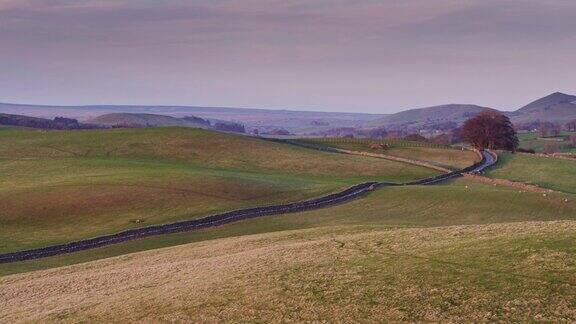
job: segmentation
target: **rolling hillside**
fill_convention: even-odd
[[[178,118],[169,116],[153,114],[135,113],[111,113],[109,114],[105,114],[88,120],[89,123],[108,126],[125,125],[144,127],[178,126],[187,127],[210,128],[210,122],[197,118],[190,117],[184,118]]]
[[[576,96],[566,94],[558,92],[556,92],[549,95],[534,101],[519,109],[518,112],[526,113],[530,113],[537,112],[543,110],[548,110],[558,105],[567,104],[576,104]]]
[[[55,257],[0,265],[0,321],[127,321],[332,321],[357,319],[371,321],[528,321],[536,318],[545,321],[576,321],[576,272],[575,267],[576,200],[574,193],[532,193],[504,187],[483,184],[464,178],[439,186],[387,186],[351,202],[317,210],[251,219],[202,230],[146,238]],[[431,171],[384,160],[316,151],[286,144],[189,128],[124,129],[70,132],[40,132],[3,128],[0,139],[0,164],[0,202],[5,208],[0,216],[3,251],[54,243],[152,223],[161,223],[241,206],[307,198],[368,179],[397,180],[424,177]],[[429,155],[438,163],[463,163],[473,156],[454,156],[462,151],[448,150],[452,158],[438,159],[441,148],[407,147],[406,156],[424,158]],[[565,178],[573,166],[569,163],[566,168],[548,167],[537,173],[518,174],[524,181]],[[502,161],[503,168],[520,163],[505,156]],[[568,181],[557,184],[570,187]]]
[[[64,116],[84,121],[103,115],[124,113],[139,114],[165,115],[179,118],[192,115],[212,121],[229,121],[242,123],[249,127],[257,128],[264,130],[284,129],[296,134],[301,134],[338,127],[353,127],[368,121],[381,118],[384,114],[324,112],[289,110],[279,110],[244,108],[214,107],[184,106],[158,106],[136,105],[98,105],[76,106],[38,105],[0,103],[0,113],[21,114],[45,118],[53,118],[57,116]]]
[[[492,169],[487,172],[488,176],[499,178],[505,178],[510,180],[533,184],[549,189],[576,194],[576,161],[552,158],[541,157],[532,155],[520,154],[500,153],[498,162]]]
[[[416,109],[410,109],[386,116],[376,120],[370,121],[365,124],[366,127],[384,126],[391,129],[407,127],[418,127],[431,126],[449,122],[461,124],[466,120],[482,111],[485,107],[474,105],[454,104],[436,106]],[[540,121],[547,121],[565,123],[572,119],[576,119],[576,96],[557,92],[538,99],[515,111],[504,111],[505,114],[509,116],[513,122],[519,124]]]
[[[451,104],[415,109],[410,109],[391,114],[346,113],[239,108],[181,106],[125,106],[121,105],[81,106],[44,106],[0,103],[0,113],[23,114],[37,117],[50,118],[57,116],[64,116],[84,120],[94,120],[109,125],[121,120],[165,126],[190,126],[188,122],[177,120],[182,117],[192,115],[212,121],[231,121],[243,123],[249,128],[255,128],[264,132],[282,129],[294,134],[309,134],[326,132],[334,129],[345,128],[369,129],[383,126],[389,129],[397,129],[410,128],[414,129],[429,128],[452,124],[458,125],[483,110],[485,106],[469,104]],[[534,101],[515,111],[505,111],[511,118],[514,123],[527,123],[539,121],[550,121],[563,123],[576,118],[576,96],[557,92]],[[153,115],[164,115],[163,117]]]
[[[420,142],[414,142],[402,140],[378,140],[360,139],[320,138],[303,138],[294,141],[321,147],[330,147],[360,152],[365,152],[381,154],[425,162],[444,168],[455,170],[464,168],[478,162],[479,158],[477,154],[469,150],[464,150],[457,148]],[[387,148],[380,148],[375,144],[385,144]]]
[[[406,110],[393,114],[384,117],[367,123],[368,126],[383,126],[393,128],[408,126],[421,126],[432,125],[442,123],[453,122],[459,124],[481,112],[485,107],[474,105],[452,104],[447,105],[443,105],[423,108]]]
[[[42,264],[47,266],[88,260],[96,256],[122,254],[143,246],[150,248],[196,241],[200,242],[133,254],[61,268],[0,277],[0,320],[12,321],[24,318],[36,321],[75,321],[86,317],[96,321],[170,321],[175,320],[236,321],[240,319],[258,321],[330,321],[352,319],[391,321],[525,321],[535,318],[551,321],[575,320],[574,251],[576,204],[561,202],[566,195],[519,194],[516,190],[477,184],[462,179],[446,186],[387,188],[348,204],[316,211],[249,220],[203,231],[146,239],[77,254],[13,265],[0,265],[0,270]]]
[[[68,132],[64,131],[45,132],[10,129],[2,130],[0,140],[0,202],[2,209],[0,216],[0,252],[9,252],[117,232],[126,229],[189,219],[229,210],[275,203],[296,201],[333,192],[354,184],[370,180],[393,181],[413,180],[436,174],[435,171],[385,160],[321,152],[255,138],[225,134],[193,128],[147,128],[143,129],[115,129]]]
[[[568,121],[576,118],[576,96],[575,96],[557,92],[534,101],[514,112],[511,115],[513,122],[522,123],[536,121],[547,121],[564,123]]]

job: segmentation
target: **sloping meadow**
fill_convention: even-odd
[[[78,131],[48,131],[7,129],[0,134],[0,235],[0,253],[32,248],[117,232],[126,229],[199,217],[218,212],[248,207],[301,200],[333,192],[353,184],[369,180],[398,181],[412,180],[434,175],[434,171],[389,161],[321,152],[244,136],[231,135],[189,128],[151,128]]]

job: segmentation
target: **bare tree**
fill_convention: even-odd
[[[574,119],[570,121],[566,124],[566,129],[569,131],[576,132],[576,119]]]
[[[576,134],[571,135],[569,136],[569,140],[570,144],[574,147],[576,147]]]
[[[559,136],[561,132],[561,128],[560,124],[556,123],[548,122],[545,122],[541,123],[539,128],[540,136],[543,137],[554,137]]]

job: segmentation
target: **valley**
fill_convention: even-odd
[[[254,218],[200,230],[149,237],[69,254],[0,265],[0,320],[26,318],[40,321],[111,320],[189,320],[193,318],[264,321],[280,317],[293,321],[342,318],[443,320],[522,320],[535,316],[547,320],[575,318],[565,298],[574,294],[572,258],[576,255],[571,243],[576,212],[576,197],[568,176],[573,170],[573,162],[499,153],[500,161],[486,175],[521,181],[556,190],[545,195],[481,183],[465,177],[437,185],[385,186],[349,202],[315,210]],[[189,219],[232,209],[295,201],[324,195],[363,181],[407,182],[441,174],[433,169],[379,158],[328,152],[275,141],[198,129],[170,128],[120,129],[46,132],[14,128],[3,128],[0,146],[2,172],[0,198],[5,209],[1,215],[3,252],[10,252],[112,233],[120,230]],[[304,143],[368,152],[376,151],[456,169],[473,164],[479,157],[469,150],[399,141],[389,143],[385,150],[360,140],[305,139]],[[539,173],[521,173],[532,162],[540,166]],[[520,295],[531,300],[504,311]],[[113,292],[114,298],[102,303],[102,295]],[[125,301],[122,308],[112,306],[117,298]],[[230,310],[239,308],[267,310],[255,312]],[[54,298],[70,288],[67,299]],[[343,307],[350,309],[344,314],[335,310]]]
[[[533,1],[439,0],[434,1],[206,0],[0,0],[0,324],[146,323],[576,323],[576,75],[573,67],[576,54],[576,0]]]

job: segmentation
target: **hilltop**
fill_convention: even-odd
[[[565,104],[574,105],[576,104],[576,96],[565,94],[560,92],[556,92],[536,100],[519,109],[518,108],[518,112],[527,113],[535,112],[543,110],[548,110],[556,106]]]
[[[449,104],[415,109],[411,109],[386,116],[377,120],[372,121],[366,124],[376,126],[383,126],[391,128],[408,127],[429,127],[440,124],[451,123],[461,124],[466,120],[482,111],[486,108],[476,105],[462,104]]]
[[[79,123],[76,119],[72,119],[63,117],[56,117],[52,119],[39,118],[21,115],[9,114],[0,113],[0,125],[5,126],[10,126],[34,128],[47,129],[88,129],[99,128],[99,126],[93,124]]]
[[[530,103],[510,114],[514,123],[524,123],[538,121],[547,121],[564,123],[576,118],[576,96],[557,92],[554,93],[534,101]]]
[[[374,127],[383,126],[389,129],[438,129],[454,127],[460,125],[466,120],[475,115],[488,107],[483,106],[466,104],[450,104],[407,110],[393,114],[365,123],[363,127]],[[562,124],[576,118],[576,96],[555,92],[532,102],[514,111],[500,111],[510,117],[513,123],[518,124],[522,124],[547,121],[553,122],[557,122]]]
[[[102,115],[124,113],[162,115],[180,118],[193,115],[214,123],[221,122],[232,122],[241,123],[248,128],[255,128],[264,132],[284,129],[293,134],[305,134],[320,130],[325,130],[337,127],[353,127],[368,121],[383,117],[383,114],[308,111],[221,107],[181,106],[122,105],[97,105],[75,106],[39,105],[0,103],[0,113],[21,114],[45,118],[53,118],[57,116],[65,116],[83,121],[95,119]],[[175,122],[162,119],[170,123]]]
[[[178,118],[164,115],[140,113],[109,113],[94,118],[90,118],[88,122],[95,124],[111,126],[119,126],[123,125],[128,126],[144,127],[175,126],[189,127],[210,128],[210,122],[201,118],[190,116],[182,118]]]

